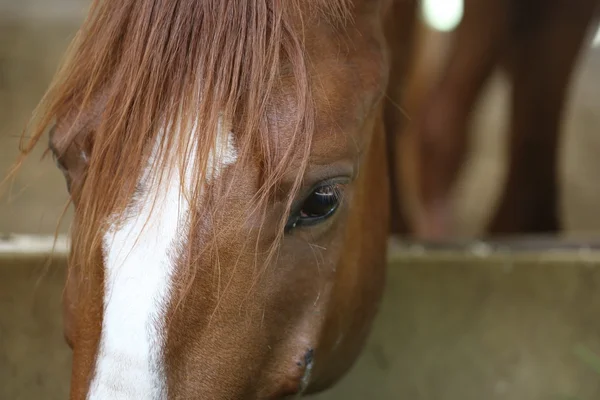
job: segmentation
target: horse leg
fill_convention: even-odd
[[[430,93],[426,104],[417,120],[417,132],[419,167],[419,188],[422,213],[417,218],[417,236],[429,239],[440,238],[450,233],[449,219],[450,213],[450,192],[465,158],[468,143],[467,132],[470,113],[484,85],[496,66],[507,27],[509,7],[504,0],[466,0],[464,4],[464,17],[456,31],[449,58],[440,81]]]
[[[407,233],[410,229],[405,213],[406,209],[404,202],[405,197],[403,192],[407,184],[402,172],[402,153],[403,131],[406,119],[399,106],[402,101],[408,70],[415,51],[417,14],[419,2],[415,0],[393,1],[390,7],[385,23],[385,32],[390,52],[390,79],[386,94],[388,98],[385,104],[384,113],[384,119],[386,135],[386,145],[390,183],[391,227],[391,234]]]
[[[593,17],[596,0],[589,0],[574,2],[566,0],[543,1],[528,10],[520,4],[516,18],[523,23],[511,36],[507,64],[512,83],[512,107],[509,169],[506,187],[501,197],[500,204],[489,228],[491,234],[557,232],[561,227],[559,215],[558,155],[560,127],[566,103],[567,92],[577,57],[580,53]],[[529,11],[530,15],[521,15],[525,11]]]

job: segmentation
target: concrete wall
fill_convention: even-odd
[[[0,0],[0,18],[6,20],[10,19],[20,21],[25,20],[32,21],[60,23],[70,23],[81,20],[84,18],[90,2],[89,0]]]
[[[0,19],[0,177],[4,178],[9,168],[16,161],[20,137],[33,110],[43,95],[56,69],[64,51],[77,29],[77,23],[38,22],[30,20],[4,20]],[[67,200],[66,188],[61,174],[50,157],[40,160],[48,138],[44,137],[42,142],[9,185],[0,186],[0,232],[14,232],[34,234],[42,233],[46,234],[53,233]],[[70,213],[67,217],[67,223],[70,219]],[[67,231],[65,225],[61,231]]]
[[[318,400],[482,400],[530,400],[571,399],[591,400],[600,398],[600,376],[578,353],[584,349],[600,356],[600,251],[583,251],[519,254],[440,252],[428,252],[425,256],[417,249],[405,250],[390,263],[386,295],[372,335],[359,362],[347,377],[331,391],[318,396]],[[35,399],[56,400],[67,398],[70,369],[70,353],[63,341],[59,314],[65,262],[59,260],[47,271],[41,259],[21,260],[5,259],[0,262],[0,399],[23,400]]]

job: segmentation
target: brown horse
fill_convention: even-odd
[[[394,75],[393,86],[400,83],[417,1],[357,0],[96,0],[70,51],[69,56],[41,104],[31,133],[33,138],[23,149],[25,156],[55,120],[49,145],[64,174],[75,209],[68,279],[65,294],[65,335],[74,352],[70,399],[267,399],[324,390],[345,374],[359,354],[377,308],[383,286],[389,207],[389,190],[383,114],[390,73]]]
[[[507,182],[497,210],[488,228],[489,233],[498,234],[555,232],[561,228],[559,215],[558,154],[561,125],[570,83],[576,63],[588,36],[589,29],[596,20],[597,0],[464,0],[464,19],[453,34],[448,56],[439,81],[429,92],[421,110],[413,114],[418,153],[417,179],[423,213],[416,220],[416,233],[422,237],[439,238],[452,234],[449,222],[449,195],[468,150],[468,127],[471,113],[482,89],[496,67],[504,67],[512,85],[510,137],[510,158]]]

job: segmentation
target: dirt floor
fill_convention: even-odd
[[[600,377],[576,355],[582,345],[600,355],[600,296],[600,256],[595,252],[580,252],[518,259],[504,257],[476,258],[487,253],[486,248],[476,248],[472,258],[453,253],[438,257],[417,247],[392,264],[383,308],[370,341],[358,365],[335,390],[318,398],[322,400],[395,399],[468,400],[490,399],[535,400],[579,398],[583,400],[600,399]],[[70,364],[69,353],[62,339],[59,302],[65,267],[59,260],[41,281],[42,260],[1,260],[0,265],[0,400],[66,399]],[[6,171],[15,159],[20,130],[43,93],[78,23],[79,13],[68,16],[36,6],[45,2],[30,0],[22,3],[37,11],[35,19],[24,19],[16,14],[3,14],[5,5],[0,1],[0,173]],[[595,173],[600,170],[600,135],[596,134],[600,121],[600,51],[594,50],[585,54],[573,88],[562,155],[563,216],[570,234],[588,235],[600,233],[600,184]],[[496,77],[477,113],[473,138],[475,150],[456,193],[455,207],[460,234],[468,236],[479,232],[496,198],[504,176],[504,167],[501,161],[506,112],[506,87],[501,76]],[[13,182],[9,193],[0,198],[0,233],[11,232],[45,234],[53,233],[67,199],[63,178],[50,159],[40,162],[41,151],[37,151]],[[59,231],[66,232],[71,215],[69,210]]]

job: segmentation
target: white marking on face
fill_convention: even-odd
[[[189,206],[181,190],[179,160],[174,160],[174,165],[168,166],[170,173],[166,179],[155,179],[163,172],[147,167],[140,182],[145,188],[132,202],[126,213],[129,218],[119,225],[113,224],[105,236],[103,244],[105,276],[104,311],[101,337],[95,372],[88,396],[88,400],[140,400],[152,400],[165,399],[167,394],[166,381],[162,357],[165,337],[165,314],[169,303],[172,276],[176,273],[172,249],[177,240],[187,234],[185,229]],[[220,123],[217,142],[208,160],[207,181],[213,178],[226,166],[235,162],[236,156],[232,134],[221,128]],[[184,190],[189,190],[194,170],[194,163],[188,161],[185,172]],[[193,150],[188,153],[188,160],[195,160],[195,141],[200,139],[194,129],[191,140]],[[215,153],[221,157],[213,157]]]

